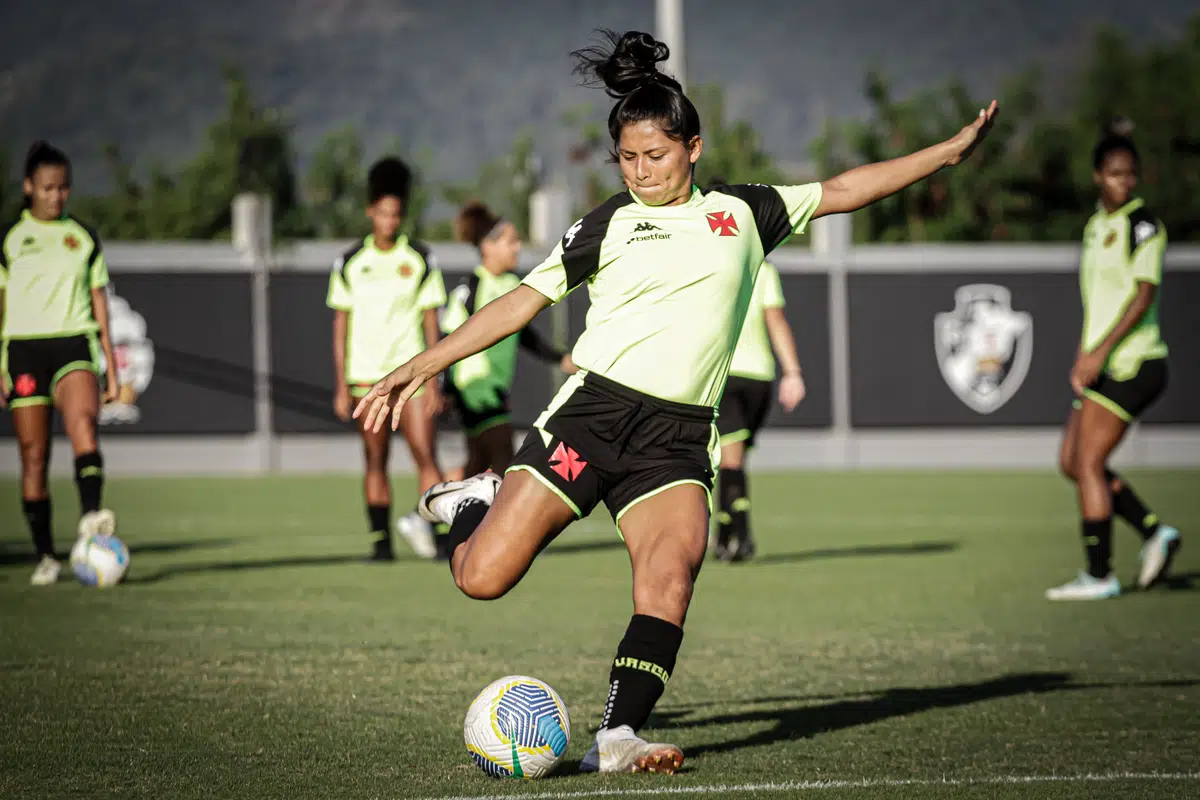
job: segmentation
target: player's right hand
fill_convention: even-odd
[[[398,430],[403,407],[430,376],[419,375],[410,361],[397,368],[375,384],[360,401],[353,412],[353,418],[363,418],[363,429],[376,432],[381,430],[390,413],[392,430]]]
[[[341,384],[335,389],[334,402],[334,411],[337,418],[344,422],[349,421],[351,417],[353,402],[349,387],[347,384]]]

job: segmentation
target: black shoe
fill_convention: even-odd
[[[712,552],[713,557],[722,562],[728,562],[732,557],[734,552],[734,548],[727,534],[719,534],[714,544]]]
[[[394,562],[396,559],[390,540],[386,539],[374,542],[372,553],[366,560],[370,563]]]
[[[748,536],[745,539],[739,540],[736,548],[729,559],[732,562],[740,562],[752,560],[756,553],[756,545],[752,537]]]

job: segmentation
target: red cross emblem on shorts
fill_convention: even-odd
[[[14,382],[14,392],[19,397],[27,397],[33,394],[36,389],[36,380],[31,374],[22,374],[17,377]]]
[[[735,219],[729,212],[720,211],[705,214],[712,232],[719,232],[719,236],[737,236],[739,229]]]
[[[578,453],[561,441],[549,460],[550,468],[567,481],[573,482],[588,464],[582,460]]]

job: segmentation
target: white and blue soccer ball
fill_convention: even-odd
[[[483,689],[470,705],[464,723],[464,737],[467,748],[477,765],[489,776],[533,779],[547,776],[562,758],[570,742],[570,722],[567,708],[557,693],[544,682],[531,677],[514,675],[498,679]]]
[[[108,587],[116,585],[124,578],[130,563],[130,554],[126,545],[114,535],[92,535],[72,549],[71,558],[72,569],[77,579],[86,586],[99,587]]]

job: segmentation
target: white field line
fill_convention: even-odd
[[[1069,784],[1104,783],[1120,781],[1171,781],[1184,782],[1200,780],[1200,772],[1182,773],[1157,773],[1115,772],[1071,775],[1009,775],[973,778],[917,779],[864,779],[796,781],[752,784],[718,784],[625,789],[605,789],[513,794],[466,795],[443,798],[427,798],[423,800],[506,800],[513,797],[535,797],[544,800],[573,800],[587,798],[646,797],[680,795],[709,795],[729,793],[770,793],[825,790],[917,787],[1015,786],[1041,784]]]

